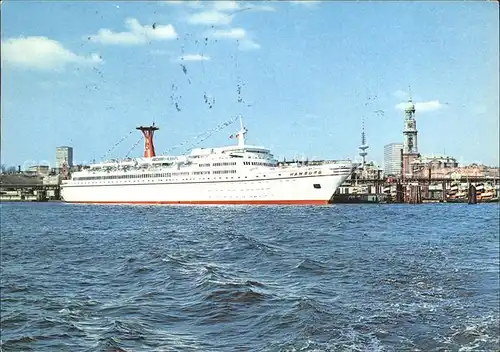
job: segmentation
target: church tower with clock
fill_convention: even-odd
[[[403,134],[404,140],[403,140],[402,163],[402,174],[403,178],[411,177],[412,172],[411,167],[411,162],[419,157],[418,149],[417,136],[418,132],[416,128],[415,111],[415,106],[410,95],[410,97],[405,107],[405,118]]]

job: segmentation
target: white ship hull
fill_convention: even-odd
[[[340,174],[334,170],[317,176],[307,176],[291,177],[285,176],[265,179],[241,180],[204,181],[164,182],[156,182],[121,184],[81,185],[62,185],[62,196],[64,201],[75,203],[112,203],[135,204],[327,204],[338,187],[348,177],[349,173]]]
[[[307,163],[279,164],[268,149],[244,144],[246,131],[240,118],[240,131],[235,135],[239,145],[214,148],[194,148],[189,155],[173,156],[155,156],[153,147],[152,134],[158,127],[138,127],[145,136],[144,158],[105,162],[91,165],[86,169],[74,173],[70,180],[62,181],[61,194],[63,201],[77,203],[167,204],[327,204],[337,189],[352,172],[353,166],[351,162],[317,162]]]

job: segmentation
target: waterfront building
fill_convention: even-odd
[[[32,165],[34,166],[29,166],[26,170],[26,172],[44,176],[49,174],[50,170],[50,167],[47,165]]]
[[[73,148],[68,146],[61,146],[56,148],[56,169],[61,169],[63,166],[64,163],[66,166],[71,168],[73,165]]]
[[[449,170],[448,174],[450,178],[458,179],[459,178],[483,178],[498,179],[500,175],[499,167],[492,167],[484,165],[475,164],[466,165],[457,167]]]
[[[451,173],[458,167],[458,163],[456,159],[452,157],[448,156],[441,155],[433,156],[420,156],[411,162],[410,166],[411,170],[411,174],[415,177],[420,178],[444,178]]]
[[[402,155],[403,143],[391,143],[384,146],[384,174],[387,176],[400,176],[402,169]]]

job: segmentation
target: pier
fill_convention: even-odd
[[[414,204],[443,202],[458,203],[467,203],[472,204],[493,201],[498,203],[500,183],[500,177],[465,177],[457,179],[445,178],[426,178],[384,179],[380,178],[374,179],[370,179],[356,178],[356,173],[353,176],[341,185],[330,201],[332,203],[403,203]],[[481,198],[480,193],[476,185],[490,184],[494,189],[495,193],[491,199]],[[456,198],[450,197],[453,187],[457,185],[463,185],[466,195],[462,198]]]
[[[55,201],[60,200],[60,186],[58,182],[47,183],[43,178],[35,176],[15,175],[2,175],[0,178],[0,201],[6,201],[10,202],[17,201],[32,201],[36,202],[51,201]]]

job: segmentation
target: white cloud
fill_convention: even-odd
[[[206,56],[198,54],[188,54],[181,56],[177,59],[180,61],[192,61],[190,62],[197,61],[207,61],[211,59],[210,56]]]
[[[141,25],[137,19],[131,18],[125,19],[125,25],[129,31],[127,32],[112,32],[111,30],[104,28],[99,30],[97,34],[89,36],[86,39],[102,44],[119,45],[137,45],[144,44],[152,40],[171,40],[177,38],[177,34],[172,24],[164,25],[155,24],[149,25]]]
[[[172,0],[169,0],[165,1],[159,1],[158,3],[163,5],[171,5],[184,6],[192,8],[203,8],[204,4],[201,1],[197,0],[188,0],[184,1]]]
[[[274,7],[267,5],[257,5],[246,3],[244,7],[239,1],[217,1],[210,3],[212,4],[211,8],[204,11],[192,14],[188,17],[187,22],[194,25],[229,25],[232,21],[235,14],[248,10],[251,11],[267,11],[265,12],[275,11]]]
[[[316,7],[319,3],[321,1],[313,0],[296,0],[294,1],[289,1],[294,5],[299,5],[311,8]]]
[[[246,35],[246,31],[242,28],[231,28],[233,29],[225,30],[217,30],[211,35],[215,38],[222,39],[244,39]]]
[[[205,11],[193,14],[188,17],[188,23],[196,25],[226,25],[230,24],[232,20],[232,16],[218,11],[209,10],[211,11]]]
[[[444,107],[444,104],[440,103],[439,100],[431,100],[433,101],[418,102],[414,103],[415,107],[416,113],[422,112],[426,112],[438,110]],[[396,109],[400,110],[404,110],[408,103],[409,102],[403,102],[396,105],[395,106]]]
[[[98,64],[103,62],[101,58],[98,54],[92,54],[89,56],[81,56],[65,48],[61,43],[43,36],[32,36],[30,37],[25,37],[11,38],[1,42],[2,61],[6,63],[26,68],[40,69],[41,70],[62,69],[68,64]]]
[[[185,5],[186,3],[186,1],[174,0],[167,0],[166,1],[162,1],[158,2],[161,4],[170,5]]]
[[[239,50],[246,51],[259,49],[260,45],[258,44],[249,37],[246,31],[242,28],[234,28],[226,30],[216,30],[210,35],[217,39],[230,39],[238,41],[238,46]]]
[[[267,12],[274,12],[275,10],[275,8],[269,5],[256,5],[251,7],[252,10],[257,10]]]
[[[262,47],[257,43],[250,39],[245,39],[240,41],[239,42],[238,48],[243,51],[247,51],[259,49]]]
[[[262,11],[276,11],[273,7],[269,5],[264,5],[260,4],[258,5],[250,3],[245,3],[243,7],[240,1],[214,1],[213,4],[213,10],[224,12],[223,11],[231,12],[233,13],[245,10]]]
[[[213,8],[217,11],[232,11],[240,9],[240,4],[236,1],[215,1],[213,4]]]

